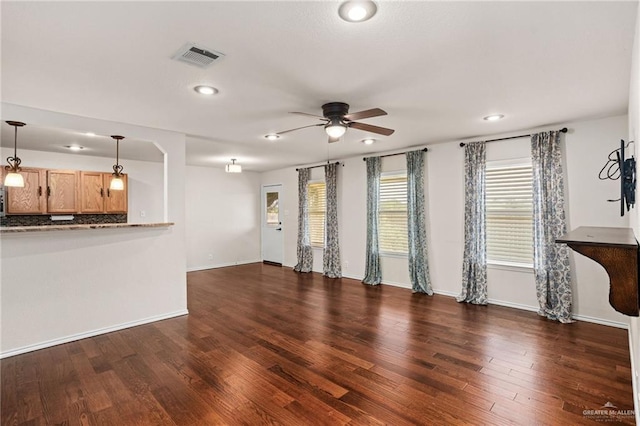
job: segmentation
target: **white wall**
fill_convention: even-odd
[[[640,143],[638,137],[640,134],[640,21],[640,9],[637,11],[634,43],[632,53],[632,65],[630,81],[629,108],[629,116],[628,139],[636,142],[633,146],[635,155],[638,151],[634,145]],[[640,364],[640,319],[636,317],[631,317],[629,331],[631,361],[636,424],[640,424],[640,394],[638,391],[639,384],[638,383]],[[636,210],[631,215],[630,223],[635,233],[637,239],[640,235],[640,206],[636,206]]]
[[[619,146],[619,140],[625,137],[627,130],[627,116],[620,116],[566,124],[572,130],[564,136],[566,149],[566,179],[568,207],[568,227],[572,229],[581,226],[628,226],[628,216],[620,219],[617,204],[607,203],[606,199],[618,197],[619,182],[599,181],[598,174],[610,151]],[[426,167],[428,215],[429,263],[434,291],[455,296],[460,292],[461,266],[463,250],[464,188],[464,165],[463,152],[457,141],[430,145],[426,158]],[[344,159],[344,167],[339,169],[339,217],[341,256],[344,276],[361,279],[364,274],[366,231],[366,168],[361,156]],[[602,267],[578,254],[571,253],[574,270],[574,312],[580,318],[626,326],[627,318],[613,310],[608,303],[608,277]],[[488,273],[490,302],[537,311],[533,274],[527,271],[491,267]],[[290,213],[284,217],[285,266],[293,266],[296,262],[297,203],[297,174],[293,167],[262,174],[262,183],[284,183],[286,211]],[[487,144],[487,160],[495,160],[529,157],[529,138]],[[383,283],[410,288],[406,258],[381,257]],[[382,158],[382,171],[398,170],[404,167],[404,156]],[[322,272],[322,251],[314,250],[314,271]],[[550,128],[559,128],[564,125],[555,125]]]
[[[8,356],[96,334],[186,313],[185,180],[185,135],[121,123],[110,122],[7,104],[2,104],[2,116],[40,126],[73,129],[83,132],[92,131],[102,134],[122,134],[132,138],[153,141],[166,153],[164,177],[164,217],[176,225],[165,228],[140,228],[5,234],[0,239],[0,274],[1,280],[0,303],[0,350],[1,356]]]
[[[253,172],[245,172],[238,174],[224,172],[224,170],[205,167],[187,166],[186,171],[186,220],[187,270],[196,270],[261,261],[260,232],[260,203],[261,195],[260,174]]]
[[[164,163],[120,159],[120,163],[124,166],[124,171],[128,176],[128,223],[151,223],[163,221],[164,211],[163,195],[164,191]],[[80,155],[75,155],[71,153],[57,153],[19,149],[19,156],[22,161],[22,167],[51,168],[90,171],[111,172],[115,160],[110,158]],[[0,159],[12,154],[11,149],[0,148]],[[145,211],[145,217],[141,216],[140,211]]]

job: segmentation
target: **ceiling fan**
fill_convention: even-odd
[[[349,105],[342,102],[332,102],[322,105],[323,117],[317,115],[300,112],[291,112],[289,113],[313,117],[322,121],[322,123],[314,124],[288,130],[277,133],[278,136],[287,133],[305,128],[319,126],[324,126],[326,132],[329,137],[328,143],[338,142],[340,138],[346,132],[347,128],[353,128],[378,134],[388,136],[394,133],[393,129],[357,122],[355,120],[387,115],[385,111],[379,108],[375,108],[353,113],[348,113]]]

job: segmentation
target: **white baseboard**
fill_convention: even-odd
[[[215,264],[207,265],[203,266],[189,267],[187,268],[187,272],[192,272],[210,269],[214,269],[232,266],[236,266],[241,265],[253,263],[261,263],[263,259],[256,259],[252,260],[244,260],[232,262]]]
[[[628,334],[629,343],[630,359],[631,366],[632,384],[632,391],[634,403],[634,407],[636,424],[640,424],[640,413],[639,400],[640,396],[638,394],[638,378],[635,363],[635,356],[636,352],[635,348],[633,344],[632,333],[631,327],[629,327]]]
[[[624,323],[589,316],[576,314],[573,314],[572,317],[573,318],[580,321],[589,322],[602,325],[609,326],[617,328],[625,329],[629,329],[629,325]]]
[[[628,329],[629,328],[628,324],[584,315],[573,314],[571,318],[581,321],[587,322],[624,329]],[[539,308],[536,306],[527,305],[494,299],[488,299],[488,303],[491,304],[501,306],[533,312],[538,312]],[[434,293],[453,297],[457,297],[459,293],[441,290],[434,290]]]
[[[380,284],[382,285],[386,285],[403,288],[407,289],[411,289],[411,286],[405,283],[395,282],[396,281],[382,280],[384,281]],[[354,276],[354,275],[343,274],[343,278],[347,278],[352,279],[359,281],[363,281],[363,277]]]
[[[188,314],[188,310],[184,309],[166,314],[159,315],[125,323],[93,330],[43,342],[9,350],[0,353],[0,359],[54,346],[99,335],[116,331],[149,323],[181,316]]]

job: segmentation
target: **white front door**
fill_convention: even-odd
[[[262,250],[262,255],[263,261],[282,265],[283,261],[283,237],[282,214],[282,184],[275,185],[266,185],[262,187]]]

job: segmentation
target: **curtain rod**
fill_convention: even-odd
[[[509,137],[493,139],[484,141],[485,142],[491,142],[498,141],[507,140],[525,137],[529,137],[533,135],[531,134],[525,134],[527,135],[522,135]],[[566,133],[568,132],[568,128],[564,127],[564,128],[557,130],[562,133]],[[464,147],[466,144],[463,142],[459,143],[460,147]]]
[[[321,164],[323,165],[319,165],[310,167],[303,167],[303,168],[314,169],[312,168],[324,167],[325,165],[326,164]],[[338,161],[332,164],[340,165],[341,163]],[[333,163],[327,162],[326,166]],[[302,168],[296,168],[295,170],[298,171]]]
[[[408,152],[412,152],[410,151],[405,151],[407,152],[403,152],[391,154],[381,155],[377,157],[381,157],[380,158],[406,154]],[[373,158],[373,156],[371,157],[363,157],[363,161],[366,161],[367,158]],[[428,150],[428,148],[423,148],[422,150],[423,152],[427,152]]]

